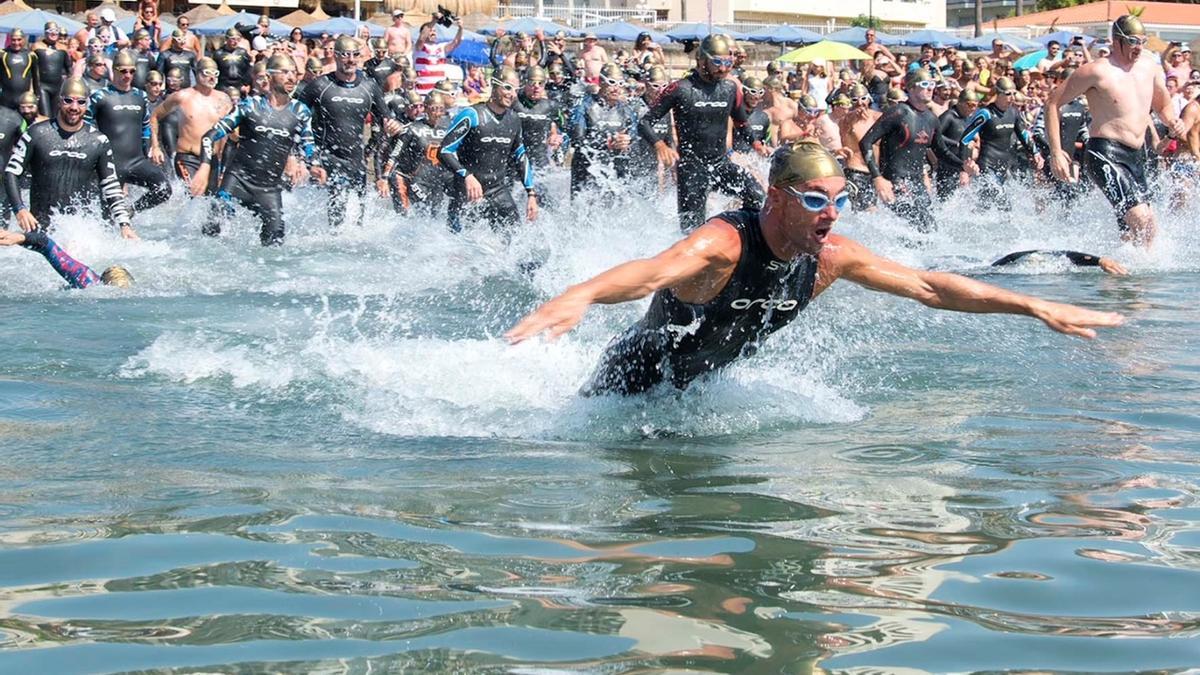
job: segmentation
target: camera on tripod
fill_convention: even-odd
[[[439,4],[437,7],[437,12],[433,17],[436,22],[441,25],[448,28],[452,27],[458,19],[451,11]]]

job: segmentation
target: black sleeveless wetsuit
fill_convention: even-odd
[[[219,234],[221,220],[229,220],[232,213],[231,203],[236,202],[247,208],[261,220],[260,241],[264,246],[282,244],[285,232],[282,209],[283,170],[289,156],[298,145],[307,160],[311,161],[315,154],[310,109],[300,101],[290,100],[283,108],[275,109],[264,95],[242,99],[231,113],[222,118],[205,136],[202,143],[202,162],[212,164],[213,145],[236,130],[240,138],[239,150],[224,171],[218,195],[225,207],[212,211],[203,231],[209,235]]]
[[[448,208],[449,228],[456,232],[461,230],[466,210],[474,211],[495,230],[504,231],[519,223],[521,216],[512,197],[512,172],[519,176],[527,192],[532,193],[534,189],[534,173],[523,143],[522,124],[516,112],[510,108],[499,114],[493,112],[487,103],[479,103],[461,110],[454,118],[439,151],[439,161],[456,176]],[[484,198],[477,204],[467,204],[465,178],[471,174],[480,182]]]
[[[680,226],[685,233],[702,224],[709,190],[715,189],[725,194],[741,198],[745,208],[758,209],[766,195],[758,181],[745,170],[730,161],[727,150],[727,135],[729,120],[733,120],[735,128],[745,126],[748,120],[741,98],[740,85],[727,78],[709,82],[694,72],[686,78],[675,81],[662,92],[639,123],[639,132],[651,145],[662,139],[653,124],[669,112],[673,113],[678,137],[680,159],[677,166],[678,187],[677,198]]]
[[[72,59],[65,49],[43,46],[34,49],[37,59],[36,64],[38,72],[38,95],[40,112],[48,117],[54,117],[58,109],[58,96],[62,82],[72,71]]]
[[[935,185],[939,199],[947,199],[959,186],[959,177],[969,150],[960,143],[968,119],[962,116],[957,107],[952,105],[938,119],[938,133],[940,142],[935,144],[933,150],[939,162],[935,174]]]
[[[615,182],[627,178],[629,171],[630,153],[635,139],[637,119],[630,107],[624,103],[611,105],[597,98],[588,97],[573,111],[569,131],[575,151],[571,166],[570,194],[573,198],[582,191],[594,188],[601,183],[599,174],[606,177],[605,191],[610,194],[618,194],[624,190],[624,184]],[[608,148],[609,139],[621,132],[630,135],[630,146],[623,153]]]
[[[109,139],[86,122],[75,132],[63,130],[55,118],[30,125],[15,147],[5,172],[5,189],[15,212],[26,204],[20,194],[19,184],[22,176],[27,174],[31,177],[29,209],[44,229],[50,226],[52,211],[74,211],[99,199],[108,218],[118,225],[130,223],[130,214],[116,173]]]
[[[656,292],[645,316],[610,343],[589,383],[581,392],[585,395],[615,393],[627,395],[644,392],[666,380],[678,388],[684,388],[701,375],[724,367],[736,359],[752,355],[767,336],[794,320],[812,299],[817,273],[817,258],[806,255],[791,261],[783,261],[774,256],[762,235],[758,211],[744,209],[723,213],[716,217],[734,224],[741,236],[741,256],[729,281],[716,297],[702,305],[682,302],[668,289]]]
[[[331,227],[338,228],[344,223],[346,209],[351,195],[356,194],[364,201],[367,170],[363,136],[367,114],[373,114],[377,124],[395,117],[385,101],[383,91],[374,80],[359,71],[353,82],[347,83],[338,79],[335,73],[326,74],[308,83],[295,98],[311,109],[313,117],[312,124],[321,163],[329,173],[327,184],[330,191],[329,220]],[[356,223],[361,224],[364,211],[360,207]]]
[[[9,48],[0,53],[0,105],[16,110],[18,106],[18,100],[23,93],[30,91],[36,91],[38,73],[37,60],[37,55],[28,50],[14,51]]]
[[[122,184],[139,185],[147,190],[133,205],[135,211],[140,212],[154,207],[166,201],[171,195],[171,186],[163,170],[148,159],[145,149],[150,137],[150,107],[144,91],[135,88],[122,92],[110,85],[107,89],[94,92],[91,96],[86,121],[93,124],[110,139],[117,176]]]
[[[860,150],[873,179],[882,175],[894,185],[895,201],[889,205],[893,211],[910,222],[918,231],[927,232],[933,228],[932,199],[923,181],[926,160],[926,151],[936,142],[938,119],[930,110],[918,111],[907,102],[902,102],[887,109],[860,141]],[[880,158],[876,161],[874,144],[880,142]]]

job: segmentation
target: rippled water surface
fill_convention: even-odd
[[[566,339],[507,347],[497,336],[538,300],[617,261],[662,249],[676,238],[671,200],[554,208],[507,246],[484,231],[450,237],[439,222],[401,220],[369,205],[366,228],[332,235],[324,228],[324,196],[306,189],[288,197],[289,241],[283,249],[263,251],[246,220],[215,241],[198,235],[201,209],[178,197],[139,225],[146,241],[128,244],[81,218],[63,223],[55,238],[97,268],[123,261],[137,277],[137,288],[64,292],[46,263],[24,250],[0,249],[0,307],[7,347],[0,370],[0,672],[58,673],[158,670],[616,672],[690,669],[701,672],[932,672],[1030,669],[1086,672],[1184,668],[1200,664],[1200,507],[1197,503],[1200,368],[1195,219],[1167,212],[1159,245],[1148,254],[1120,247],[1106,205],[1092,196],[1070,218],[1023,192],[1012,214],[982,212],[967,194],[945,208],[940,234],[917,241],[890,215],[847,215],[838,229],[908,264],[963,272],[1009,288],[1125,313],[1130,323],[1091,343],[1054,334],[1029,319],[949,314],[839,284],[753,358],[687,391],[626,400],[575,397],[606,341],[645,306],[599,307]],[[1045,260],[995,274],[985,262],[1030,247],[1067,247],[1115,254],[1135,271],[1121,280]]]

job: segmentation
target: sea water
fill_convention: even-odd
[[[289,237],[282,248],[261,249],[253,219],[241,212],[218,239],[199,234],[206,207],[181,195],[136,221],[144,240],[125,243],[91,217],[65,218],[53,235],[74,256],[98,268],[121,262],[136,276],[136,288],[66,291],[43,259],[22,249],[0,249],[0,313],[5,345],[0,366],[0,671],[38,673],[137,671],[504,672],[955,672],[1010,669],[1101,671],[1183,668],[1200,664],[1200,506],[1197,502],[1200,368],[1195,219],[1160,202],[1161,236],[1149,253],[1121,244],[1108,206],[1094,193],[1070,210],[1017,188],[1012,212],[987,211],[968,189],[939,210],[939,231],[919,236],[889,213],[845,214],[836,230],[908,265],[963,273],[1010,289],[1125,314],[1129,322],[1090,341],[1055,334],[1031,318],[950,314],[840,282],[754,356],[690,388],[631,399],[577,397],[606,341],[645,311],[645,302],[593,308],[573,334],[509,347],[501,334],[540,301],[618,262],[655,253],[678,239],[672,196],[557,204],[508,242],[483,227],[452,236],[439,219],[398,217],[370,200],[364,226],[328,230],[323,192],[307,187],[285,197]],[[1113,255],[1133,270],[1121,279],[1047,258],[998,271],[986,265],[1007,252],[1031,248],[1068,248]]]

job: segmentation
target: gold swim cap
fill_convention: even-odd
[[[427,94],[424,101],[426,108],[434,106],[448,107],[446,97],[442,92],[434,90]]]
[[[61,85],[59,94],[61,98],[69,96],[85,98],[90,98],[90,91],[81,78],[67,78]]]
[[[907,96],[904,91],[898,88],[892,88],[888,91],[887,100],[894,102],[899,102],[907,100]]]
[[[906,90],[922,82],[934,80],[934,76],[927,70],[923,68],[918,68],[908,73],[904,82]]]
[[[750,89],[764,89],[762,80],[754,76],[747,75],[742,78],[741,81],[743,88]]]
[[[118,265],[114,265],[104,270],[101,275],[101,279],[103,283],[123,288],[129,288],[132,284],[134,280],[130,272],[125,268]]]
[[[1114,40],[1126,37],[1135,36],[1143,36],[1146,34],[1144,26],[1138,17],[1130,14],[1126,14],[1118,18],[1112,25],[1112,36]]]
[[[316,57],[309,57],[306,62],[306,70],[310,72],[318,73],[322,72],[324,66],[321,60]]]
[[[795,183],[801,183],[828,177],[845,177],[842,168],[831,154],[815,140],[803,140],[792,144],[782,146],[773,154],[769,174],[769,184],[774,187]]]
[[[648,70],[644,79],[648,82],[655,83],[667,82],[669,79],[666,69],[661,66],[655,65]]]
[[[524,74],[523,81],[525,84],[544,83],[547,78],[547,74],[545,70],[539,66],[534,65],[527,68]]]
[[[848,89],[848,96],[852,99],[862,98],[870,95],[867,87],[860,83],[855,83]]]
[[[334,42],[334,49],[335,53],[342,52],[354,52],[359,51],[360,45],[356,38],[348,36],[341,36]]]
[[[974,91],[964,89],[958,96],[958,102],[961,103],[976,102],[980,101],[982,97]]]
[[[123,67],[128,68],[136,67],[137,63],[136,57],[130,50],[122,50],[117,52],[113,59],[112,65],[114,69]]]
[[[268,72],[281,71],[290,71],[295,72],[296,68],[294,59],[284,55],[276,54],[266,60],[266,68]]]
[[[220,70],[215,60],[209,57],[203,57],[198,60],[195,65],[195,70],[199,73],[208,70]]]
[[[1016,86],[1012,79],[1005,77],[998,77],[994,84],[995,89],[999,93],[1011,93],[1016,91]]]

